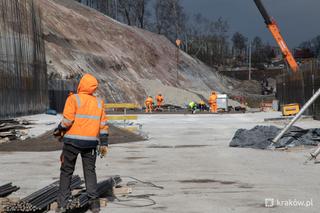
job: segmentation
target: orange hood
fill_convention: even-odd
[[[98,86],[98,83],[97,79],[93,76],[89,74],[85,74],[80,81],[77,92],[79,93],[92,95],[96,90]]]

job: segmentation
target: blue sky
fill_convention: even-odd
[[[273,44],[275,43],[271,35],[265,26],[264,21],[254,3],[253,0],[180,0],[188,14],[202,13],[206,17],[213,20],[222,17],[228,21],[230,25],[230,32],[231,36],[234,32],[238,31],[250,38],[252,38],[257,35]],[[320,0],[262,0],[270,15],[275,18],[287,43],[291,48],[296,46],[303,41],[310,39],[320,34]]]

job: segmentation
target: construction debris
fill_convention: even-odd
[[[28,212],[43,211],[49,208],[51,203],[55,202],[57,198],[59,187],[59,181],[57,181],[41,189],[22,199],[18,202],[12,205],[6,206],[5,208],[5,212]],[[71,188],[72,190],[80,187],[83,182],[81,180],[79,176],[73,176],[71,182]]]
[[[112,197],[113,191],[113,187],[117,186],[122,180],[121,180],[120,176],[115,176],[106,180],[99,182],[97,188],[99,189],[97,190],[100,198],[106,197],[107,195],[111,195]],[[85,191],[82,191],[75,195],[73,200],[69,203],[67,209],[72,210],[86,207],[89,203],[89,198]]]
[[[2,198],[7,196],[13,193],[14,192],[18,191],[20,188],[16,186],[13,186],[12,183],[10,183],[0,186],[0,197]]]
[[[281,129],[274,126],[256,126],[250,130],[242,129],[238,129],[229,145],[231,147],[249,148],[262,149],[266,149],[272,145],[272,139],[274,139],[281,130]],[[317,146],[320,141],[320,129],[304,129],[294,126],[282,137],[278,143],[274,144],[275,148],[289,148],[297,146],[305,145],[310,146]]]
[[[28,138],[28,126],[32,124],[29,121],[23,120],[7,119],[9,120],[0,120],[0,144],[8,142],[12,140],[24,140]]]

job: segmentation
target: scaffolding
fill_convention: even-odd
[[[45,57],[45,48],[44,41],[42,37],[41,19],[39,10],[32,0],[0,0],[0,82],[0,118],[3,118],[28,114],[43,112],[48,106],[47,71]]]

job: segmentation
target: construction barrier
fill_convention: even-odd
[[[109,104],[105,104],[105,108],[108,109],[135,109],[140,107],[139,105],[132,103],[107,103]]]
[[[137,131],[138,129],[138,127],[132,126],[128,126],[126,123],[126,121],[131,120],[138,120],[138,116],[136,115],[127,115],[127,109],[134,109],[139,108],[139,105],[132,103],[107,103],[109,104],[105,104],[105,109],[124,109],[124,114],[122,115],[108,115],[108,120],[111,121],[123,121],[123,128],[124,128],[130,131]]]
[[[108,115],[108,120],[114,121],[125,120],[123,121],[130,120],[137,120],[138,118],[138,116],[134,115]]]

